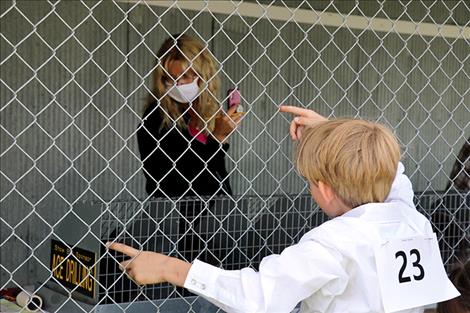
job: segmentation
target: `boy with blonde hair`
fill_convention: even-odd
[[[429,221],[414,208],[411,183],[403,173],[398,142],[390,130],[376,123],[361,120],[347,119],[327,120],[313,111],[283,106],[280,110],[298,115],[291,124],[292,139],[300,139],[297,155],[297,166],[300,174],[308,180],[312,196],[319,206],[331,219],[304,235],[300,242],[286,249],[279,255],[272,255],[263,259],[257,272],[250,268],[233,271],[227,271],[196,260],[192,264],[157,253],[145,252],[117,243],[109,243],[109,248],[125,253],[133,258],[121,263],[122,268],[139,284],[167,282],[184,287],[208,300],[228,312],[291,312],[300,301],[302,312],[422,312],[421,306],[459,296],[458,292],[446,276]]]

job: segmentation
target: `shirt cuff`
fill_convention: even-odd
[[[203,262],[196,259],[193,263],[189,271],[183,287],[194,293],[203,296],[209,297],[213,296],[212,291],[213,287],[214,287],[219,276],[223,271],[223,270],[219,268]]]

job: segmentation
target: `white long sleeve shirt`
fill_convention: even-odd
[[[360,206],[315,228],[303,236],[299,243],[287,248],[279,255],[271,255],[263,259],[257,272],[250,268],[231,271],[227,271],[196,260],[192,265],[185,282],[184,287],[208,300],[227,312],[254,312],[285,313],[291,312],[300,301],[302,312],[384,312],[374,253],[374,246],[380,238],[400,238],[418,235],[432,235],[432,229],[428,220],[415,209],[413,202],[413,191],[409,179],[403,174],[404,168],[400,162],[391,191],[386,203],[372,203]],[[400,312],[423,312],[419,307]]]

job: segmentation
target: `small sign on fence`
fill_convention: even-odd
[[[96,294],[96,254],[92,252],[77,247],[73,248],[71,253],[67,245],[60,241],[52,239],[51,242],[51,251],[50,268],[52,275],[59,283],[68,288],[90,297],[95,298]]]

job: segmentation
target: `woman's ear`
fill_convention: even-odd
[[[334,191],[330,186],[326,184],[321,181],[319,181],[318,184],[318,189],[320,192],[323,198],[327,203],[331,203],[335,198],[336,196]]]

